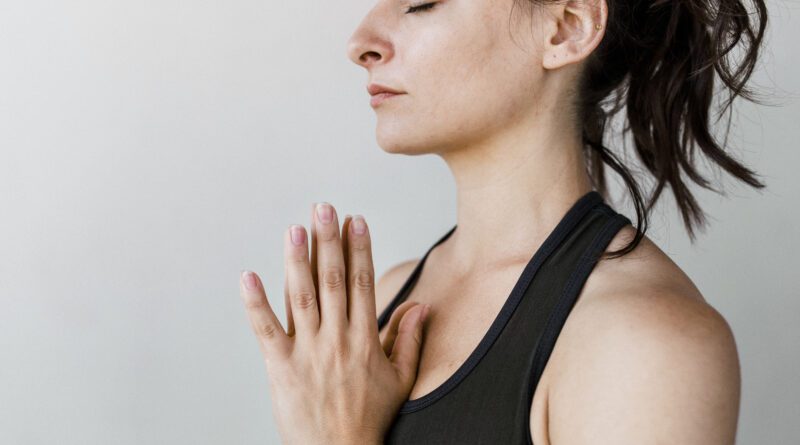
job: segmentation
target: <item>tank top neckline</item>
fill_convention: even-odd
[[[445,395],[470,373],[488,351],[510,319],[539,268],[585,215],[597,205],[603,203],[603,197],[595,190],[591,190],[578,199],[569,209],[548,235],[525,266],[497,315],[477,346],[457,370],[441,384],[429,392],[415,399],[406,400],[397,414],[403,414],[417,411],[433,403]],[[382,329],[395,308],[406,299],[416,283],[431,251],[451,236],[457,228],[457,223],[427,250],[415,268],[390,303],[383,311],[378,320],[378,330]]]

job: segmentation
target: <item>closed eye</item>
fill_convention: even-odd
[[[406,14],[410,13],[414,13],[418,11],[426,11],[432,9],[433,7],[436,3],[434,2],[432,3],[425,3],[417,5],[414,5],[410,6],[406,13]]]

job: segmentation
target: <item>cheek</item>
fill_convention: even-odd
[[[384,112],[386,118],[379,122],[378,139],[383,147],[390,151],[443,150],[467,143],[529,114],[535,102],[534,94],[538,73],[532,63],[535,58],[533,51],[519,35],[509,36],[507,16],[498,16],[471,23],[475,18],[450,19],[449,23],[460,23],[459,28],[447,25],[433,26],[405,41],[414,43],[400,52],[404,57],[397,64],[402,67],[411,95],[392,109]]]
[[[490,15],[475,14],[455,20],[450,19],[450,23],[461,23],[459,27],[449,26],[438,28],[434,35],[428,35],[416,41],[414,48],[417,56],[413,58],[413,84],[419,88],[417,100],[424,101],[426,110],[433,115],[425,118],[442,118],[446,115],[466,117],[477,114],[484,120],[490,115],[495,119],[506,119],[518,112],[532,101],[531,91],[538,75],[532,62],[537,58],[526,33],[515,28],[513,38],[510,34],[507,13],[494,13]],[[466,121],[463,125],[470,126],[476,122]]]
[[[436,118],[441,126],[447,124],[459,131],[475,131],[500,122],[505,122],[527,112],[533,104],[533,87],[537,74],[526,60],[531,58],[530,52],[523,51],[512,42],[499,41],[497,37],[490,39],[465,36],[458,39],[450,38],[437,57],[428,59],[421,68],[428,68],[419,74],[419,79],[424,79],[426,96],[416,98],[425,104],[423,114],[426,119]]]

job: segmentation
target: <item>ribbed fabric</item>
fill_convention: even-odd
[[[385,444],[510,444],[533,445],[530,433],[530,408],[536,387],[559,334],[589,274],[615,234],[631,221],[606,204],[599,193],[592,190],[576,201],[530,259],[494,321],[476,348],[454,374],[433,391],[421,397],[404,403],[385,439]],[[457,229],[455,225],[428,250],[396,295],[377,320],[381,329],[388,321],[392,312],[408,295],[415,284],[431,250],[444,241]]]

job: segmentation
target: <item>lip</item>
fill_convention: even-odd
[[[367,87],[368,93],[372,96],[382,93],[402,94],[403,92],[398,90],[381,84],[375,83],[370,83]]]
[[[379,93],[372,96],[370,100],[370,106],[375,107],[387,100],[403,94],[403,93]]]

